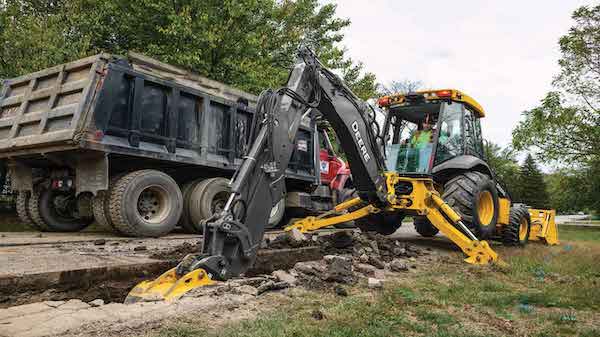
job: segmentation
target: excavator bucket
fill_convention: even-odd
[[[203,269],[197,269],[182,276],[178,277],[176,273],[176,268],[172,268],[154,280],[152,281],[144,281],[135,286],[130,292],[125,300],[124,304],[129,304],[138,302],[165,301],[176,300],[191,290],[200,287],[214,284],[215,283]]]
[[[555,210],[529,209],[531,224],[529,241],[541,241],[549,245],[554,245],[559,244],[557,226],[555,222]]]

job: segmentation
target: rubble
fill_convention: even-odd
[[[289,273],[283,270],[277,270],[272,273],[273,276],[277,277],[280,281],[285,282],[292,286],[296,285],[297,280],[296,277]]]
[[[92,307],[98,307],[104,305],[104,300],[100,299],[96,299],[87,303]]]
[[[417,268],[413,262],[418,256],[429,254],[429,251],[423,250],[408,243],[402,242],[379,234],[363,233],[350,230],[324,234],[316,234],[309,238],[305,237],[305,243],[318,244],[324,255],[322,260],[299,262],[289,271],[279,270],[272,273],[275,278],[292,286],[317,287],[315,288],[331,287],[337,294],[345,292],[340,288],[342,284],[354,284],[362,278],[366,279],[368,287],[377,288],[382,286],[387,274],[405,272],[412,268]],[[269,243],[268,248],[276,247],[280,248],[297,244],[291,241],[297,234],[285,233],[274,239]]]
[[[368,279],[368,283],[367,283],[369,288],[374,289],[382,288],[383,286],[383,281],[379,279],[369,277]]]
[[[409,268],[408,268],[407,264],[402,261],[398,259],[394,259],[390,264],[390,269],[395,272],[399,272],[408,271]]]
[[[336,294],[339,296],[345,297],[349,295],[348,294],[347,289],[340,285],[337,285],[334,289]]]
[[[330,281],[342,283],[353,283],[355,279],[352,267],[352,262],[351,258],[347,257],[340,256],[334,255],[328,255],[323,258],[326,263],[326,270],[322,278],[326,281]]]

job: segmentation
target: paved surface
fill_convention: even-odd
[[[67,242],[51,244],[37,244],[0,247],[0,277],[64,271],[97,267],[97,268],[121,265],[141,264],[154,261],[157,261],[149,257],[152,253],[187,242],[194,243],[198,241],[197,237],[183,238],[170,238],[134,240],[111,240],[99,239],[95,236],[91,236],[92,240],[81,242]],[[96,244],[103,242],[94,240],[105,240],[102,245]]]
[[[27,245],[52,244],[71,243],[93,241],[99,239],[104,239],[108,241],[129,242],[135,240],[128,237],[122,237],[118,236],[113,233],[86,232],[72,233],[51,233],[29,232],[0,232],[0,247]],[[162,241],[171,240],[201,238],[201,235],[189,234],[170,234],[159,239]]]
[[[558,224],[568,224],[569,222],[585,220],[590,216],[588,215],[557,215],[555,218],[555,222]]]
[[[192,312],[205,312],[217,307],[236,306],[252,299],[251,295],[243,295],[227,294],[219,297],[205,296],[190,296],[173,303],[162,302],[150,303],[139,303],[128,305],[117,303],[102,305],[96,307],[79,300],[59,301],[49,301],[18,306],[0,310],[0,337],[31,337],[54,336],[70,331],[80,332],[101,329],[108,333],[109,331],[116,332],[135,328],[171,317]]]

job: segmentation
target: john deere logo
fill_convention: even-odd
[[[351,125],[353,131],[361,152],[362,152],[363,157],[365,162],[367,162],[370,160],[370,156],[367,149],[362,136],[360,132],[358,122],[354,121]]]

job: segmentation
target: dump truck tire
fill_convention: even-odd
[[[414,221],[414,225],[415,229],[421,236],[426,237],[434,237],[439,231],[439,229],[432,225],[430,221],[426,218],[422,217],[415,217],[413,221]]]
[[[33,229],[38,230],[42,230],[42,228],[34,222],[29,212],[29,202],[30,196],[29,192],[25,191],[20,191],[17,196],[15,204],[17,214],[21,222],[27,226]]]
[[[205,179],[197,179],[188,182],[183,185],[182,189],[183,203],[184,201],[183,207],[182,214],[178,223],[186,233],[200,233],[203,231],[192,223],[190,215],[190,199],[192,192],[196,185],[202,183]]]
[[[121,234],[119,230],[114,226],[110,217],[109,205],[110,192],[111,188],[115,185],[118,180],[126,174],[118,174],[118,175],[111,177],[109,183],[109,189],[106,191],[99,191],[93,199],[92,204],[92,210],[94,215],[94,219],[102,229],[109,230]]]
[[[65,209],[60,209],[57,204],[57,198],[66,197],[70,197],[68,193],[47,189],[33,193],[30,200],[30,213],[36,224],[43,227],[44,230],[56,232],[74,232],[82,230],[93,222],[93,217],[78,217],[72,208],[77,208],[76,204],[70,204],[74,202],[62,201],[68,204]]]
[[[107,192],[103,191],[99,191],[96,196],[93,197],[92,204],[92,209],[94,216],[95,221],[101,229],[108,230],[114,230],[110,217],[106,209]]]
[[[485,239],[495,234],[498,215],[498,194],[495,185],[490,177],[480,172],[464,172],[450,179],[444,186],[444,192],[442,197],[446,203],[454,209],[461,217],[464,223],[475,236],[480,239]]]
[[[28,213],[36,226],[42,231],[48,231],[47,225],[41,216],[39,208],[39,192],[33,191],[30,196],[28,202]]]
[[[511,207],[509,217],[509,224],[503,227],[502,232],[502,241],[504,245],[511,246],[524,246],[528,243],[531,227],[531,221],[528,207],[522,204],[516,204]]]
[[[154,170],[140,170],[128,174],[120,178],[111,189],[108,206],[112,223],[123,234],[136,237],[159,237],[168,233],[175,227],[181,215],[183,206],[183,198],[177,183],[168,175],[162,172]]]
[[[201,221],[210,217],[216,212],[220,212],[224,207],[230,194],[229,180],[219,177],[204,180],[195,186],[190,197],[190,219],[195,227],[201,228]]]
[[[267,229],[272,229],[278,227],[278,226],[282,220],[285,214],[285,197],[283,197],[271,210],[268,222]]]

